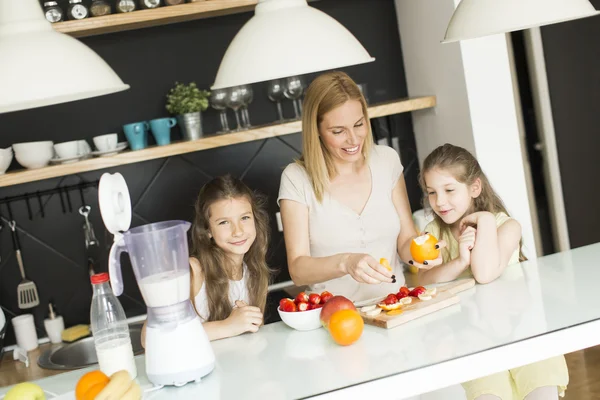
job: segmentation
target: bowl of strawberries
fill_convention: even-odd
[[[321,293],[310,293],[302,292],[297,295],[295,299],[287,298],[281,299],[278,308],[278,312],[282,321],[291,328],[301,331],[313,330],[321,327],[320,317],[321,309],[328,300],[334,296],[330,293],[325,291]]]

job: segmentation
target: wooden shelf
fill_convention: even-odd
[[[54,30],[76,37],[82,37],[117,32],[162,25],[231,14],[252,11],[259,0],[204,0],[175,6],[165,6],[149,10],[138,10],[128,13],[117,13],[101,17],[93,17],[84,19],[61,22],[53,24]]]
[[[0,187],[3,187],[90,171],[114,167],[161,158],[225,146],[296,133],[301,131],[301,121],[293,121],[285,123],[263,126],[243,131],[224,134],[207,136],[194,141],[183,141],[163,146],[156,146],[136,151],[125,151],[113,156],[92,158],[74,163],[54,165],[41,168],[20,170],[0,175]],[[430,108],[436,105],[436,96],[426,96],[406,99],[369,106],[369,117],[373,118]]]

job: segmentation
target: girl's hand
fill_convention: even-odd
[[[471,265],[471,251],[475,245],[476,235],[476,229],[471,226],[467,226],[462,232],[459,238],[459,255],[461,260],[467,265]]]
[[[376,260],[371,256],[367,254],[359,254],[351,253],[344,263],[344,271],[348,274],[355,280],[360,283],[377,284],[384,282],[389,283],[395,283],[395,275]]]
[[[258,307],[250,306],[242,301],[236,301],[236,304],[230,315],[225,321],[229,326],[231,330],[232,336],[236,336],[246,332],[250,332],[254,333],[258,331],[263,322],[263,315],[261,311]]]
[[[440,251],[438,257],[433,260],[425,260],[422,264],[417,262],[413,260],[409,260],[409,264],[410,264],[420,269],[427,270],[431,269],[440,265],[443,263],[442,252]],[[445,240],[441,240],[437,242],[437,248],[440,250],[447,246]]]
[[[466,228],[470,226],[472,227],[476,227],[478,223],[480,218],[484,216],[490,216],[495,219],[495,218],[492,213],[486,212],[487,211],[483,211],[481,212],[476,212],[463,217],[460,223],[460,231],[462,232]]]

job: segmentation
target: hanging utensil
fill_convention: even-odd
[[[85,205],[79,208],[79,213],[84,217],[85,221],[83,225],[84,234],[86,250],[87,266],[90,276],[95,274],[94,266],[98,255],[100,251],[99,241],[97,239],[91,223],[88,218],[91,208],[89,205]]]
[[[32,308],[39,305],[39,298],[37,288],[34,282],[26,278],[24,268],[20,245],[16,229],[16,222],[13,220],[9,222],[12,233],[12,238],[17,260],[23,281],[17,286],[18,302],[19,309],[25,309]]]

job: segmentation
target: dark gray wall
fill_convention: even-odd
[[[600,190],[597,184],[600,173],[600,165],[597,160],[600,147],[600,16],[553,25],[542,28],[543,40],[552,106],[563,189],[571,246],[575,247],[600,242],[600,230],[596,227],[600,217]],[[592,0],[593,5],[600,11],[600,0]]]
[[[0,115],[0,147],[8,147],[13,143],[38,140],[52,140],[56,143],[76,139],[86,139],[91,143],[92,136],[119,131],[120,140],[125,140],[120,128],[125,123],[167,116],[164,106],[164,96],[175,81],[195,81],[204,89],[212,83],[220,61],[230,41],[252,13],[234,15],[87,38],[82,40],[107,61],[132,89],[117,94],[65,104]],[[201,186],[211,178],[228,172],[242,178],[249,186],[269,196],[269,211],[272,218],[278,209],[275,203],[282,169],[301,153],[300,136],[297,134],[150,161],[0,189],[0,198],[97,179],[105,172],[121,172],[130,188],[134,212],[133,226],[168,219],[192,220],[192,205]],[[27,275],[38,285],[41,301],[40,307],[24,312],[33,312],[39,328],[47,312],[48,301],[54,302],[59,313],[63,314],[67,326],[88,322],[91,290],[86,268],[81,216],[76,213],[63,213],[58,196],[47,199],[45,219],[38,215],[28,220],[25,202],[15,203],[12,208],[19,227]],[[377,60],[373,63],[344,69],[359,83],[367,82],[371,102],[378,102],[405,97],[407,93],[397,24],[393,0],[323,0],[311,4],[337,19],[351,31]],[[8,230],[6,224],[0,234],[0,304],[9,317],[23,313],[17,306],[16,289],[20,279]],[[389,124],[395,135],[399,135],[409,194],[414,207],[418,204],[420,195],[416,181],[418,169],[410,113],[377,121]],[[254,124],[264,124],[276,120],[276,107],[266,98],[266,84],[258,84],[254,86],[255,98],[249,109]],[[96,189],[87,189],[84,194],[86,203],[92,206],[92,221],[103,248],[96,271],[106,271],[107,250],[113,239],[106,234],[98,210]],[[124,256],[125,293],[120,299],[129,315],[144,313],[145,309],[126,256]],[[276,281],[289,280],[282,237],[272,220],[273,235],[269,263],[277,272]],[[218,114],[212,109],[204,113],[204,132],[216,132],[218,125]],[[69,79],[69,70],[48,79]],[[294,116],[290,102],[285,105],[286,117]],[[9,325],[7,343],[14,343],[13,330]],[[8,210],[2,205],[0,215],[6,223]],[[79,207],[79,193],[72,196],[74,207]],[[179,130],[174,131],[175,140],[180,138]],[[277,314],[273,305],[270,318]],[[39,73],[44,74],[44,67],[39,65]],[[14,161],[11,168],[20,168]]]

